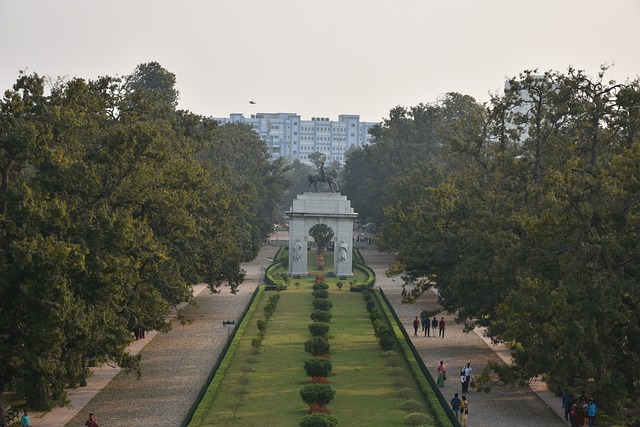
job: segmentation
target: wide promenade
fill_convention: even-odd
[[[275,255],[276,247],[264,246],[256,260],[243,265],[247,273],[247,279],[236,296],[223,289],[219,294],[212,294],[206,289],[198,289],[195,306],[186,306],[182,312],[194,322],[186,325],[175,324],[168,334],[152,334],[132,344],[131,349],[142,354],[142,376],[139,381],[132,375],[107,366],[95,373],[87,387],[77,389],[70,394],[71,408],[57,408],[45,415],[35,414],[32,425],[46,427],[83,426],[89,412],[96,413],[101,427],[138,426],[178,427],[192,405],[227,339],[228,331],[222,324],[222,320],[235,320],[241,315],[261,277],[261,268],[268,264],[267,258]],[[566,424],[548,405],[559,406],[559,399],[545,395],[546,403],[529,388],[515,390],[508,387],[496,387],[488,394],[470,391],[468,395],[470,408],[469,427],[508,427],[561,426]],[[463,333],[461,325],[454,325],[453,316],[442,313],[448,325],[444,338],[411,337],[415,346],[434,376],[438,360],[444,360],[449,370],[448,380],[442,390],[446,398],[462,391],[456,376],[462,366],[469,361],[477,373],[490,360],[500,360],[495,350],[476,333]],[[436,295],[425,295],[414,305],[401,304],[399,281],[383,276],[392,258],[370,247],[361,250],[366,262],[376,273],[378,286],[384,290],[407,330],[411,329],[411,320],[424,309],[433,309],[437,307]],[[268,423],[258,427],[270,427]]]

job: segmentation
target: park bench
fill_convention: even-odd
[[[6,425],[10,425],[19,418],[19,412],[17,409],[7,408],[9,409],[5,409],[5,421]]]

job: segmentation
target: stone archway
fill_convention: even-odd
[[[353,276],[352,264],[353,236],[353,222],[357,215],[353,210],[347,197],[336,193],[311,193],[307,192],[294,199],[292,209],[285,213],[290,217],[289,242],[289,253],[288,274],[292,276],[308,276],[307,253],[307,239],[309,229],[317,224],[326,224],[334,231],[334,256],[333,271],[336,276]]]

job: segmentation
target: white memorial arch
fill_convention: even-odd
[[[334,258],[333,271],[336,277],[347,276],[353,276],[352,263],[353,235],[353,222],[357,215],[353,210],[347,197],[337,193],[314,193],[306,192],[294,199],[292,208],[285,213],[290,217],[289,242],[289,254],[288,275],[293,276],[308,276],[307,253],[307,241],[310,229],[316,224],[324,224],[330,227],[334,233]]]

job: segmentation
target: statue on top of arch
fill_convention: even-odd
[[[325,172],[324,165],[325,158],[324,156],[320,158],[320,162],[318,168],[318,173],[308,174],[308,180],[309,184],[308,191],[310,191],[312,184],[316,191],[316,192],[320,192],[317,186],[317,182],[322,182],[327,184],[332,192],[339,192],[338,186],[336,180],[338,175],[338,171],[334,169],[330,172]]]

